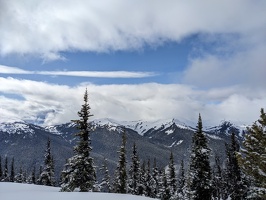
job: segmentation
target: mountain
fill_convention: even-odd
[[[121,143],[121,131],[123,127],[126,129],[127,139],[127,159],[130,163],[133,143],[136,142],[140,160],[146,160],[150,159],[152,162],[155,156],[160,167],[165,167],[168,163],[171,150],[175,157],[175,161],[178,165],[182,159],[188,164],[190,153],[191,141],[194,131],[196,130],[195,125],[188,125],[176,119],[166,120],[160,120],[152,122],[145,121],[121,122],[111,119],[99,119],[91,122],[93,130],[91,134],[92,151],[92,155],[98,168],[102,165],[104,158],[107,159],[109,168],[111,173],[115,170],[118,157],[118,153]],[[14,156],[16,169],[22,166],[26,168],[29,173],[35,165],[37,170],[43,162],[47,139],[50,138],[52,151],[55,161],[57,178],[62,169],[67,158],[73,156],[73,146],[77,143],[74,135],[77,131],[74,123],[68,123],[54,126],[44,127],[39,126],[20,121],[0,122],[0,155],[3,157],[7,156],[10,160]],[[209,141],[210,148],[212,149],[212,156],[219,155],[224,159],[224,142],[230,142],[230,134],[233,130],[237,135],[240,142],[243,138],[245,127],[237,126],[230,122],[223,121],[219,126],[205,127],[205,132]]]

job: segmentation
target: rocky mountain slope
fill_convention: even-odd
[[[126,127],[127,139],[127,158],[129,163],[132,150],[133,143],[136,142],[140,160],[146,160],[150,159],[152,162],[155,157],[159,166],[163,167],[167,165],[169,160],[170,152],[173,151],[177,165],[180,163],[182,158],[188,164],[190,153],[191,141],[195,128],[193,125],[187,125],[175,119],[169,120],[160,120],[152,122],[143,121],[125,122],[121,122],[110,119],[101,119],[91,122],[93,129],[91,136],[93,150],[92,155],[95,160],[95,165],[100,167],[106,157],[111,173],[115,169],[118,158],[118,153],[121,143],[121,133],[122,127]],[[76,142],[74,134],[78,131],[73,123],[69,123],[47,127],[43,127],[31,124],[21,121],[9,121],[11,122],[0,123],[0,154],[3,159],[6,155],[10,161],[13,156],[15,159],[15,164],[16,168],[23,167],[30,171],[35,165],[38,170],[38,167],[42,165],[48,137],[51,141],[52,154],[54,155],[56,171],[58,177],[67,158],[73,156],[73,146]],[[237,135],[239,140],[241,141],[244,133],[245,127],[236,126],[229,122],[224,121],[220,125],[211,127],[206,127],[205,130],[213,156],[217,154],[224,157],[224,143],[230,141],[230,134],[233,130]]]

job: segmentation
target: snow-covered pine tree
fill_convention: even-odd
[[[241,166],[244,171],[252,180],[253,188],[252,196],[255,196],[256,193],[258,197],[253,198],[259,198],[266,199],[266,142],[266,114],[262,108],[260,112],[260,118],[248,129],[248,133],[245,135],[245,139],[243,143],[242,156],[238,154],[238,158]]]
[[[178,176],[177,183],[178,181],[177,190],[177,199],[185,199],[186,185],[185,186],[186,182],[185,171],[184,166],[184,162],[182,159],[181,162]]]
[[[146,174],[146,163],[144,160],[143,162],[140,169],[140,173],[139,184],[138,191],[138,195],[145,195],[146,186],[144,185],[146,185],[145,181],[147,180],[145,180]]]
[[[170,157],[168,167],[167,180],[168,178],[168,185],[170,190],[170,194],[172,197],[176,194],[177,188],[176,171],[175,167],[174,158],[172,151],[171,150]]]
[[[30,184],[36,184],[35,170],[35,166],[34,165],[33,169],[27,179],[27,183]]]
[[[51,143],[49,138],[48,137],[47,143],[47,147],[45,151],[44,160],[44,165],[43,170],[40,175],[40,184],[48,186],[55,186],[55,180],[54,171],[53,160],[51,152]]]
[[[119,159],[116,171],[116,176],[114,180],[115,181],[114,188],[114,192],[117,193],[121,193],[123,194],[127,193],[127,177],[126,160],[126,135],[125,128],[123,128],[122,131],[122,144],[119,152]]]
[[[101,168],[100,167],[100,171],[102,171],[103,175],[102,182],[100,184],[100,189],[103,193],[104,192],[110,193],[111,191],[110,177],[109,172],[107,165],[107,161],[108,160],[104,159],[104,162]]]
[[[18,183],[23,183],[24,177],[23,170],[21,166],[20,167],[18,174],[15,176],[15,182]]]
[[[133,146],[133,150],[131,158],[132,163],[129,170],[128,187],[128,193],[135,195],[139,195],[139,191],[138,191],[140,183],[139,184],[140,174],[140,162],[138,157],[136,143],[134,142]]]
[[[4,171],[3,175],[3,179],[1,179],[5,182],[9,182],[9,177],[10,179],[8,171],[8,159],[9,158],[5,157]]]
[[[10,182],[14,182],[15,175],[14,164],[14,157],[12,158],[11,167],[10,180]]]
[[[158,170],[156,158],[154,158],[152,172],[152,178],[154,182],[153,186],[152,187],[152,196],[150,197],[155,198],[156,198],[159,191],[159,170]]]
[[[188,181],[188,195],[189,199],[194,200],[210,200],[212,196],[211,175],[211,170],[209,158],[210,154],[210,150],[208,146],[206,137],[203,132],[202,128],[202,122],[201,115],[199,115],[197,130],[194,135],[192,141],[192,149],[190,159],[189,173],[188,176],[189,176]]]
[[[2,181],[3,172],[2,169],[2,157],[0,155],[0,181]]]
[[[162,185],[160,195],[161,193],[160,199],[163,200],[170,200],[171,196],[171,193],[167,178],[167,176],[165,172],[165,170],[163,170],[162,173]]]
[[[232,133],[231,136],[231,143],[230,145],[226,145],[226,157],[227,155],[226,162],[226,170],[225,175],[227,188],[226,189],[229,197],[233,200],[241,200],[246,198],[247,192],[247,184],[243,173],[240,167],[236,156],[240,149],[240,147],[237,141],[234,133]]]
[[[84,96],[84,103],[80,111],[78,112],[79,120],[73,120],[73,122],[77,124],[79,131],[76,135],[79,139],[78,144],[74,148],[75,155],[73,157],[69,158],[67,163],[65,166],[65,170],[62,171],[62,178],[61,191],[71,192],[72,191],[88,192],[93,190],[96,179],[95,174],[95,169],[93,159],[90,155],[91,150],[92,150],[90,137],[91,127],[89,123],[89,117],[91,117],[90,111],[90,107],[88,101],[88,93],[86,88]]]
[[[215,164],[213,168],[212,184],[213,188],[213,198],[218,200],[222,199],[226,199],[225,194],[225,186],[226,186],[224,182],[223,176],[223,172],[221,164],[220,158],[217,154],[215,157]]]
[[[150,197],[155,195],[153,194],[152,193],[152,188],[154,183],[151,175],[150,166],[150,159],[148,159],[146,171],[145,178],[144,176],[145,180],[145,196]]]

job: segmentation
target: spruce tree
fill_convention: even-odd
[[[3,174],[2,167],[2,157],[0,155],[0,181],[2,181]]]
[[[15,176],[15,182],[18,183],[23,183],[24,177],[23,170],[21,166],[20,167],[18,174]]]
[[[61,191],[72,191],[77,190],[75,191],[85,192],[92,191],[95,183],[96,179],[94,164],[93,159],[90,155],[91,150],[92,150],[90,137],[90,133],[92,129],[91,125],[89,123],[89,117],[91,117],[90,111],[90,107],[88,101],[88,93],[86,88],[84,96],[84,103],[80,111],[78,112],[79,120],[75,120],[72,122],[76,123],[77,127],[79,131],[76,135],[79,139],[78,144],[74,147],[74,151],[75,155],[69,159],[67,164],[65,165],[65,169],[62,173],[62,178]]]
[[[173,196],[174,196],[177,190],[177,185],[176,174],[175,170],[176,172],[174,161],[173,153],[171,151],[170,158],[168,166],[168,173],[167,175],[168,183],[170,191],[170,195]]]
[[[4,170],[3,177],[3,181],[5,182],[9,182],[9,178],[8,167],[8,159],[6,156],[5,158]]]
[[[119,153],[119,159],[116,171],[115,184],[115,189],[114,187],[115,193],[123,193],[123,194],[127,193],[127,177],[126,160],[126,135],[125,130],[123,127],[122,138],[122,144]]]
[[[151,175],[150,168],[150,160],[148,159],[146,171],[145,178],[144,176],[145,180],[145,196],[150,197],[154,196],[154,194],[152,194],[152,188],[154,183],[153,179]]]
[[[102,181],[100,185],[102,193],[103,192],[105,192],[110,193],[111,191],[110,177],[109,172],[107,165],[107,160],[105,159],[104,158],[104,162],[101,168],[99,169],[102,171],[103,175]]]
[[[192,149],[190,159],[189,173],[188,188],[188,193],[189,199],[194,200],[210,200],[212,196],[211,177],[211,170],[209,158],[210,154],[210,150],[208,146],[206,137],[203,132],[203,130],[201,116],[199,115],[197,130],[194,135],[193,137],[192,144]]]
[[[237,154],[239,151],[240,147],[237,141],[234,133],[232,133],[231,136],[231,143],[230,145],[226,145],[226,157],[227,155],[226,164],[226,174],[225,174],[227,189],[228,196],[233,200],[238,200],[245,199],[246,197],[247,191],[247,187],[246,182],[238,161],[237,158]]]
[[[213,170],[213,177],[212,181],[213,189],[213,198],[216,199],[220,200],[221,199],[226,199],[225,193],[226,193],[225,185],[223,176],[223,172],[221,164],[220,157],[216,155],[215,158],[215,164]]]
[[[159,191],[159,171],[157,165],[156,158],[154,158],[152,173],[152,179],[154,180],[154,184],[152,190],[152,196],[150,197],[155,198],[156,198]]]
[[[51,144],[49,137],[47,141],[47,146],[44,157],[44,165],[43,170],[40,175],[40,184],[42,185],[51,186],[55,186],[55,180],[54,171],[53,160],[51,152]]]
[[[242,156],[238,155],[238,157],[241,166],[244,171],[252,180],[253,188],[252,196],[257,196],[259,198],[266,199],[266,142],[266,114],[262,108],[260,112],[260,118],[249,128],[247,128],[248,133],[246,135],[243,143]]]
[[[139,195],[139,191],[140,179],[140,162],[138,157],[136,144],[134,141],[133,148],[133,152],[131,158],[132,163],[129,170],[128,187],[128,193],[135,195]]]
[[[178,198],[176,199],[184,199],[185,197],[186,178],[185,175],[184,162],[182,159],[181,161],[178,177],[177,195]]]
[[[11,167],[10,180],[10,182],[14,182],[15,175],[14,166],[14,157],[12,158]]]

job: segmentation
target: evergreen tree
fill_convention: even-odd
[[[14,182],[15,175],[14,166],[14,157],[12,158],[11,167],[10,180],[10,182]]]
[[[127,193],[127,177],[126,160],[126,136],[125,129],[123,129],[122,138],[122,144],[119,153],[120,154],[119,157],[118,165],[116,171],[115,184],[115,189],[114,187],[115,193],[122,193],[124,194]]]
[[[139,184],[138,191],[138,195],[145,195],[146,187],[145,189],[146,182],[145,184],[146,178],[145,180],[146,174],[146,164],[144,160],[141,166],[140,173]]]
[[[55,186],[55,179],[54,172],[53,159],[51,153],[51,144],[49,137],[47,141],[47,146],[44,157],[44,165],[42,173],[40,175],[40,182],[42,185],[51,186]]]
[[[34,165],[33,169],[27,179],[27,183],[30,184],[36,184],[35,170],[35,166]]]
[[[0,181],[2,181],[3,174],[2,167],[2,157],[0,155]]]
[[[222,199],[226,199],[225,193],[225,186],[223,178],[223,173],[221,165],[220,157],[216,155],[215,158],[215,165],[213,171],[213,178],[212,182],[213,188],[213,198],[218,200]]]
[[[150,160],[148,159],[146,171],[145,175],[144,179],[145,177],[145,196],[150,197],[154,196],[154,194],[152,194],[152,189],[154,182],[151,175],[150,168]]]
[[[202,127],[202,122],[200,114],[199,116],[197,130],[194,135],[193,137],[192,144],[192,150],[190,160],[189,172],[188,189],[188,193],[189,199],[196,200],[210,200],[212,195],[211,196],[212,191],[211,182],[211,171],[210,164],[209,160],[210,150],[208,146],[206,137],[203,132]]]
[[[103,172],[103,176],[102,181],[100,185],[101,189],[102,192],[106,192],[110,193],[111,191],[110,177],[108,168],[107,167],[107,160],[105,159],[103,164],[101,168],[99,169]]]
[[[248,132],[245,136],[245,139],[243,143],[242,158],[239,154],[238,158],[241,166],[244,171],[252,180],[253,186],[252,196],[256,196],[259,198],[266,199],[266,142],[266,114],[262,108],[260,112],[260,118],[249,128],[247,128]]]
[[[185,194],[186,180],[185,175],[184,162],[182,159],[181,161],[178,177],[178,181],[177,194],[177,198],[179,199],[183,199],[185,198]]]
[[[227,162],[226,163],[226,180],[227,190],[228,194],[232,200],[239,200],[244,199],[246,198],[247,188],[244,178],[244,176],[239,165],[237,158],[237,154],[239,151],[240,147],[236,140],[235,134],[233,133],[232,132],[231,139],[231,143],[230,145],[226,145]]]
[[[8,159],[9,158],[5,157],[4,171],[3,178],[4,183],[5,182],[9,182],[9,178],[8,167]]]
[[[18,183],[23,183],[24,177],[23,171],[21,165],[18,173],[15,177],[15,182]]]
[[[168,183],[170,191],[170,195],[173,196],[174,196],[177,190],[177,185],[176,174],[175,170],[176,172],[174,161],[173,153],[171,152],[170,156],[170,160],[168,166],[168,173],[167,175]]]
[[[171,193],[170,188],[168,184],[167,175],[166,177],[165,171],[162,171],[162,186],[160,190],[161,190],[160,193],[161,196],[160,197],[161,200],[170,200],[171,197]]]
[[[43,170],[43,168],[41,165],[39,168],[39,173],[37,177],[38,177],[37,181],[36,182],[37,185],[41,185],[42,184],[40,180],[40,177]]]
[[[154,182],[152,189],[152,196],[150,197],[155,198],[156,198],[159,191],[159,171],[157,165],[156,158],[154,158],[152,173],[152,178]]]
[[[69,159],[67,165],[66,163],[65,169],[62,173],[62,178],[61,191],[72,191],[76,190],[82,192],[92,191],[95,183],[96,179],[94,164],[93,159],[90,155],[91,150],[92,150],[90,137],[90,133],[92,129],[89,123],[89,117],[91,117],[90,111],[90,107],[88,101],[88,94],[86,89],[84,96],[84,103],[80,111],[78,112],[79,120],[72,121],[77,124],[79,131],[76,135],[79,139],[78,145],[74,147],[75,155]]]
[[[133,148],[133,153],[131,157],[132,163],[129,170],[128,187],[128,193],[135,195],[139,195],[139,188],[140,182],[139,184],[140,178],[140,162],[137,153],[137,149],[136,144],[134,141]]]

